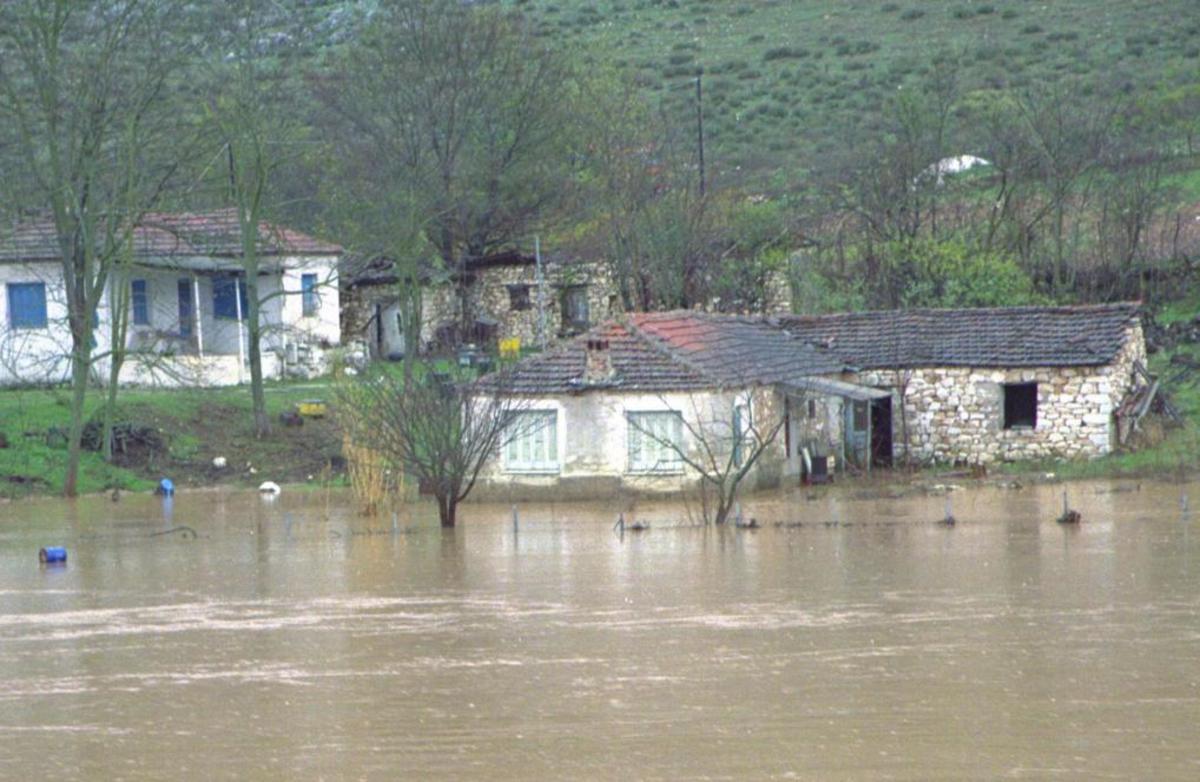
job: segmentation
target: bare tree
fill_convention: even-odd
[[[124,249],[143,212],[154,206],[175,168],[171,156],[186,134],[180,131],[178,114],[165,98],[166,87],[180,62],[183,46],[170,39],[178,3],[141,0],[13,0],[0,5],[0,115],[0,148],[6,148],[13,159],[5,177],[15,201],[51,218],[59,253],[71,340],[70,361],[71,395],[67,466],[63,490],[69,496],[76,494],[86,392],[95,356],[93,351],[97,314],[114,260]]]
[[[688,396],[690,411],[678,412],[681,425],[678,437],[657,427],[649,425],[637,414],[629,414],[628,420],[631,427],[694,472],[697,478],[702,512],[706,523],[724,524],[733,510],[741,484],[775,440],[785,424],[785,418],[764,392],[737,395],[730,404],[727,395],[693,393]],[[660,398],[664,408],[670,408],[668,399]]]
[[[294,111],[288,109],[287,71],[276,63],[268,64],[261,44],[266,32],[262,15],[265,7],[251,0],[228,4],[220,17],[230,50],[213,72],[215,82],[209,103],[210,126],[225,154],[228,198],[236,210],[240,240],[240,261],[245,288],[246,347],[249,366],[255,431],[259,438],[270,433],[270,420],[266,411],[262,357],[262,343],[264,334],[263,305],[272,295],[285,295],[296,291],[267,295],[259,291],[259,275],[263,271],[261,231],[281,169],[296,155],[291,148],[297,140],[300,126]]]
[[[359,43],[318,87],[334,119],[337,154],[362,162],[352,169],[371,178],[378,192],[391,187],[412,195],[416,221],[448,271],[458,276],[461,327],[472,325],[465,264],[525,238],[561,206],[571,182],[574,106],[572,70],[565,53],[550,48],[521,16],[502,8],[447,0],[395,0],[382,4]]]
[[[485,466],[511,440],[524,432],[519,413],[527,409],[528,402],[512,394],[507,369],[488,376],[482,385],[466,374],[449,375],[436,372],[429,366],[421,366],[407,378],[397,377],[385,368],[340,386],[337,401],[339,406],[352,405],[361,412],[354,419],[362,423],[346,433],[351,440],[381,453],[392,464],[402,465],[436,499],[441,526],[455,527],[458,505],[470,494]]]

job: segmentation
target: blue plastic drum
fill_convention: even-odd
[[[67,551],[65,547],[59,546],[52,546],[40,549],[39,554],[39,561],[43,564],[65,564],[67,560]]]

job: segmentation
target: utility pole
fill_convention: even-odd
[[[537,308],[539,347],[543,352],[546,348],[546,333],[545,300],[544,292],[545,283],[542,259],[540,251],[540,237],[535,234],[535,254],[536,268],[537,300],[536,304]]]
[[[697,137],[699,172],[699,193],[702,198],[705,194],[706,186],[703,118],[702,87],[702,76],[697,75],[695,82],[696,88]]]

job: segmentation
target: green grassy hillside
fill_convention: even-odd
[[[641,84],[685,123],[694,111],[694,77],[703,73],[708,134],[716,167],[729,173],[741,167],[780,170],[787,181],[876,121],[885,97],[926,73],[935,57],[948,54],[958,59],[960,83],[969,90],[1044,84],[1068,76],[1100,79],[1111,85],[1145,88],[1179,79],[1200,80],[1200,6],[1192,0],[1056,0],[1052,2],[994,1],[842,0],[517,0],[516,4],[536,19],[540,30],[601,59],[632,69]]]

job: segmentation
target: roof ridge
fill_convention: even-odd
[[[790,313],[773,316],[783,321],[814,320],[871,316],[934,316],[952,313],[973,313],[978,314],[1004,312],[1025,312],[1062,313],[1130,309],[1139,309],[1145,305],[1141,300],[1123,300],[1125,301],[1071,304],[1018,305],[1010,306],[966,307],[924,307],[881,309],[851,310],[827,313]]]

